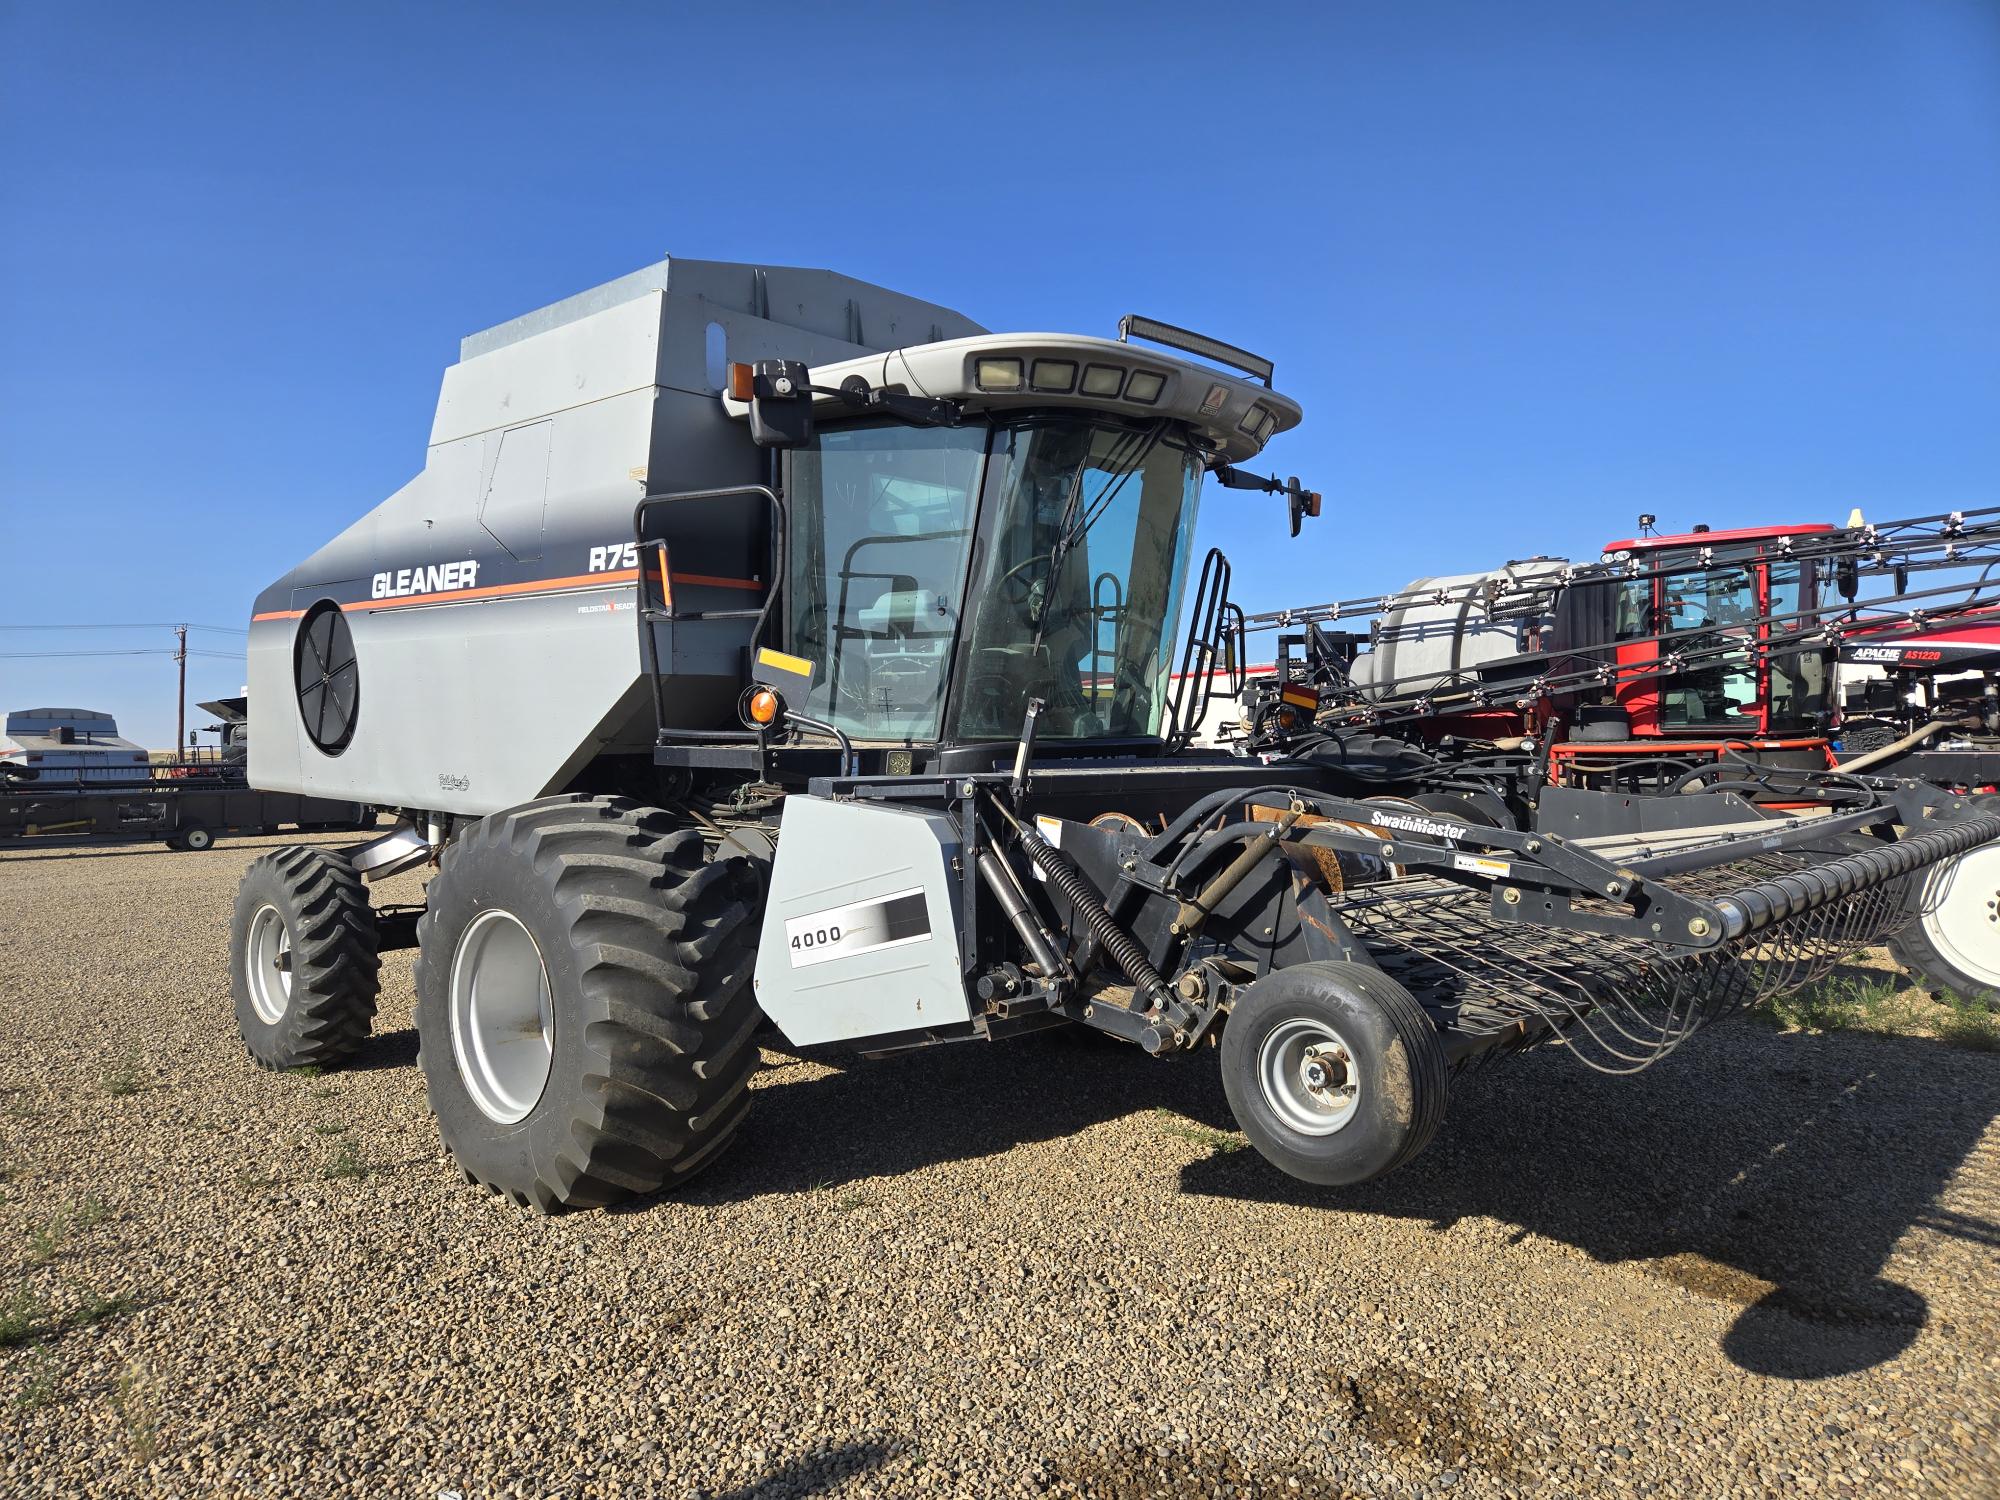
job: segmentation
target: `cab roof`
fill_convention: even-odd
[[[1258,454],[1272,435],[1298,425],[1303,415],[1298,403],[1258,382],[1123,341],[1071,334],[1030,332],[981,335],[916,345],[810,368],[812,385],[836,389],[844,379],[858,375],[872,387],[961,402],[969,414],[1032,408],[1071,408],[1140,418],[1161,417],[1193,427],[1229,462],[1242,462]],[[818,411],[829,415],[844,409],[837,396],[816,397]],[[747,417],[748,403],[723,396],[732,416]]]
[[[1768,540],[1789,536],[1833,532],[1835,527],[1820,522],[1788,526],[1749,527],[1652,536],[1612,541],[1603,548],[1606,553],[1649,551],[1672,547],[1710,545],[1721,543]]]

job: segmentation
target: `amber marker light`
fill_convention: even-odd
[[[782,706],[778,695],[768,688],[759,688],[751,695],[748,706],[748,716],[756,724],[766,726],[773,724],[779,716]]]
[[[727,366],[728,392],[731,399],[742,402],[749,402],[754,396],[754,370],[751,364],[744,362],[732,362]]]

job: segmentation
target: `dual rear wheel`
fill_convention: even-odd
[[[537,1210],[604,1205],[681,1182],[705,1166],[732,1136],[747,1111],[759,1013],[749,982],[754,961],[756,876],[745,861],[709,859],[701,836],[658,811],[611,799],[556,798],[485,818],[446,849],[418,929],[417,1020],[428,1097],[446,1144],[468,1178]]]
[[[468,1179],[542,1212],[569,1206],[601,1206],[681,1182],[711,1162],[747,1114],[759,1013],[751,989],[758,879],[746,860],[710,860],[701,836],[660,812],[619,799],[560,797],[525,805],[481,820],[445,849],[419,925],[415,975],[419,1062],[442,1137]],[[254,1059],[271,1068],[336,1065],[361,1046],[372,1022],[378,985],[374,912],[344,855],[297,846],[261,857],[247,871],[237,902],[232,959],[239,1027]]]

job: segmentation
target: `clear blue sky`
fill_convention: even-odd
[[[255,591],[418,470],[440,375],[462,335],[669,254],[830,267],[956,306],[989,326],[1105,332],[1137,310],[1268,352],[1308,419],[1268,457],[1327,491],[1327,516],[1289,545],[1273,502],[1210,489],[1202,534],[1235,554],[1239,599],[1252,608],[1326,598],[1543,551],[1587,557],[1647,509],[1674,526],[1910,514],[2000,500],[2000,0],[1242,5],[285,6],[0,4],[0,623],[185,620],[240,626]],[[73,701],[112,710],[149,743],[172,736],[172,667],[163,659],[0,660],[0,706]],[[168,644],[166,635],[2,633],[0,651]],[[197,658],[192,698],[236,690],[236,663]]]

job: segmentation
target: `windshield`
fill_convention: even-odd
[[[1046,419],[994,431],[982,502],[980,543],[954,713],[954,733],[963,740],[1017,735],[1029,697],[1047,700],[1038,733],[1049,738],[1157,736],[1166,699],[1170,649],[1202,474],[1200,459],[1158,425],[1142,428],[1103,425],[1075,419]]]
[[[1759,613],[1754,572],[1749,565],[1670,575],[1664,579],[1663,653],[1724,651],[1667,678],[1661,694],[1660,723],[1669,728],[1717,725],[1744,733],[1758,730],[1757,678],[1751,646]]]
[[[861,740],[923,742],[949,739],[1014,738],[1030,696],[1047,700],[1038,733],[1051,738],[1157,736],[1166,700],[1169,653],[1202,472],[1201,460],[1162,427],[1109,425],[1075,417],[1046,417],[998,427],[920,428],[880,425],[825,429],[789,458],[785,651],[813,662],[813,685],[799,709]]]

